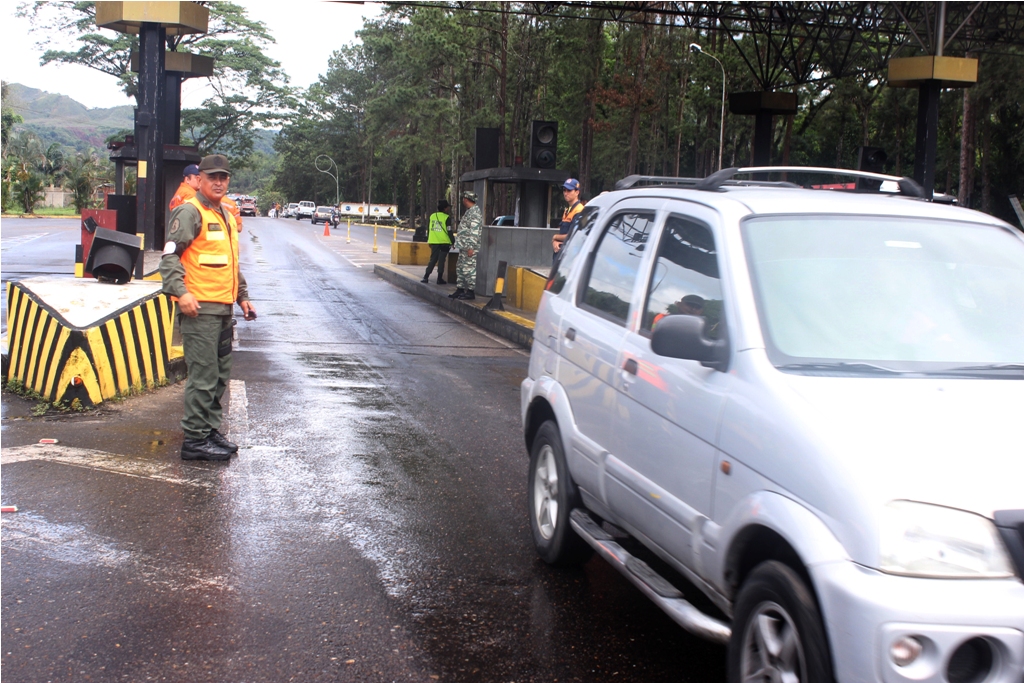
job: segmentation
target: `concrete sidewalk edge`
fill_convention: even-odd
[[[387,264],[375,264],[374,273],[386,281],[459,316],[478,326],[526,349],[532,346],[533,328],[482,308],[490,298],[483,297],[475,299],[473,303],[448,298],[447,292],[423,284],[400,269]]]

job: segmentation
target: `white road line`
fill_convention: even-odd
[[[229,380],[230,403],[228,409],[228,438],[240,447],[248,446],[248,427],[247,398],[245,382],[241,380]]]
[[[471,329],[493,341],[524,356],[530,355],[517,346],[498,336],[493,334],[457,315],[445,310],[441,310],[442,314]]]
[[[0,240],[0,251],[6,251],[11,248],[21,246],[36,239],[47,236],[50,233],[41,233],[33,235],[25,235],[11,238],[7,238]]]
[[[114,454],[96,450],[76,448],[58,445],[30,445],[0,449],[0,466],[30,460],[44,460],[70,466],[111,472],[128,476],[174,484],[208,489],[212,488],[216,482],[205,475],[206,470],[196,470],[197,477],[182,476],[180,466],[161,462],[136,460],[130,456]]]
[[[173,591],[186,590],[234,590],[224,576],[208,575],[182,563],[168,565],[162,560],[128,546],[124,547],[118,540],[91,532],[83,525],[55,523],[31,512],[20,512],[16,515],[4,515],[2,520],[4,553],[14,550],[69,564],[107,569],[119,569],[128,572],[133,579],[151,586],[159,586]]]

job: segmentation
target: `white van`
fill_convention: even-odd
[[[316,206],[314,202],[310,201],[300,201],[295,216],[298,221],[298,219],[307,218],[312,219]]]

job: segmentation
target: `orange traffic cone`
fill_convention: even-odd
[[[323,236],[330,236],[330,222],[329,220],[325,220],[324,225],[324,231]]]

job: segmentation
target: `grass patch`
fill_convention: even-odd
[[[69,217],[78,216],[79,214],[74,207],[40,207],[33,212],[37,215],[44,216],[60,216]]]

